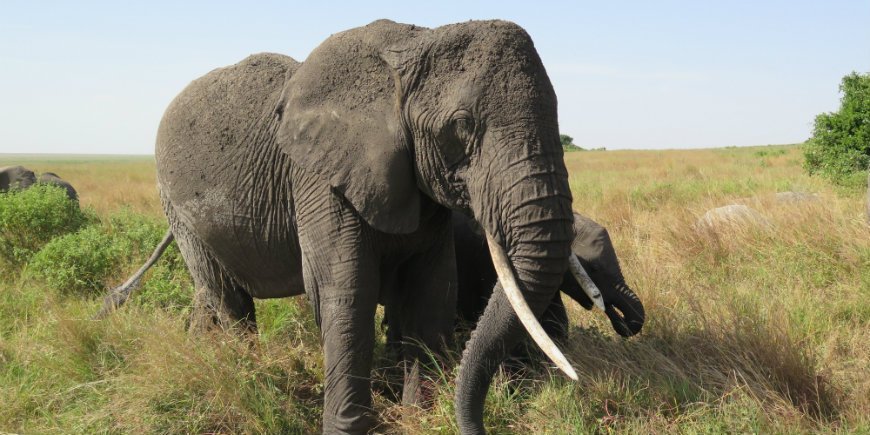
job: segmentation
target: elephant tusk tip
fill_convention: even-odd
[[[563,372],[572,380],[576,382],[577,381],[579,381],[579,378],[575,370],[570,365],[566,368],[562,368]]]
[[[600,295],[598,297],[593,300],[595,306],[603,312],[605,312],[606,308]]]

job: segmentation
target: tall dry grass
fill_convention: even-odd
[[[645,303],[648,321],[641,335],[625,341],[614,334],[604,315],[570,306],[573,327],[564,348],[581,377],[573,384],[545,365],[533,365],[520,377],[499,376],[488,397],[486,423],[494,433],[791,433],[870,432],[870,229],[862,222],[862,193],[840,190],[803,174],[798,146],[678,151],[629,151],[579,152],[566,154],[575,209],[609,227],[627,279]],[[87,320],[99,302],[42,291],[39,282],[24,274],[3,277],[0,289],[0,379],[0,430],[31,432],[131,432],[308,433],[319,430],[322,358],[307,302],[302,299],[258,301],[259,338],[253,342],[224,335],[194,336],[185,333],[186,313],[136,306],[103,323]],[[105,215],[124,205],[155,217],[161,215],[154,187],[153,160],[32,162],[34,169],[55,171],[78,187],[83,202]],[[438,376],[434,406],[426,410],[404,408],[379,392],[374,399],[383,432],[456,432],[452,403],[454,370]],[[708,209],[733,203],[745,204],[757,210],[769,225],[697,230],[693,224]],[[817,201],[789,202],[777,200],[775,193],[788,190],[816,193]]]

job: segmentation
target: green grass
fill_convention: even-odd
[[[572,153],[566,156],[576,209],[609,227],[627,278],[644,302],[648,320],[641,335],[626,341],[615,335],[604,315],[569,306],[573,326],[564,348],[581,379],[572,383],[545,365],[531,366],[519,377],[498,376],[487,398],[486,425],[494,433],[870,433],[870,229],[863,223],[863,192],[833,186],[803,173],[799,145],[681,151],[617,151]],[[309,433],[319,431],[322,402],[322,355],[310,308],[305,298],[257,301],[260,336],[250,340],[222,334],[192,335],[186,331],[192,285],[174,245],[147,277],[132,303],[105,321],[92,321],[104,289],[121,283],[148,256],[165,229],[154,187],[154,159],[63,159],[36,158],[25,163],[40,171],[52,170],[74,182],[89,219],[84,227],[52,237],[25,261],[0,273],[0,431],[35,433]],[[425,410],[400,406],[381,393],[374,395],[383,433],[454,433],[453,405],[455,366],[438,375],[434,406]],[[733,203],[749,204],[773,224],[771,229],[733,229],[728,232],[696,231],[692,225],[707,209]],[[786,190],[818,193],[819,202],[778,203],[773,193]],[[71,291],[65,281],[87,268],[99,272],[81,291]],[[380,331],[374,379],[384,379],[382,336]],[[9,156],[0,156],[0,164],[15,163]]]

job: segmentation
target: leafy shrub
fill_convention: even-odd
[[[152,218],[132,211],[128,209],[124,209],[111,215],[104,224],[105,231],[112,235],[116,244],[120,246],[127,255],[122,260],[123,264],[129,262],[140,264],[149,256],[162,239],[166,231],[166,225],[165,221]],[[167,251],[162,258],[167,258]]]
[[[61,293],[92,294],[102,296],[111,282],[120,283],[141,266],[161,240],[166,231],[165,224],[155,219],[126,210],[110,216],[104,223],[87,227],[78,232],[55,238],[33,257],[29,269],[34,275],[44,280],[47,287]],[[192,294],[189,275],[177,248],[173,245],[166,250],[159,261],[143,279],[142,287],[132,301],[143,305],[165,307],[185,307],[190,305]]]
[[[77,202],[69,200],[64,189],[54,185],[38,184],[24,190],[0,193],[0,261],[16,266],[25,262],[37,251],[54,237],[76,231],[95,219],[92,212],[82,212]]]
[[[72,234],[63,235],[50,241],[35,255],[29,265],[29,269],[34,275],[43,279],[49,287],[62,293],[84,293],[102,290],[104,281],[118,264],[118,260],[124,253],[110,235],[106,234],[100,226],[92,225]]]
[[[821,114],[816,117],[812,138],[806,143],[804,168],[811,174],[819,174],[841,185],[849,185],[864,180],[862,172],[870,167],[870,74],[853,73],[843,77],[839,90],[843,93],[840,109],[835,112]]]
[[[193,293],[191,279],[176,244],[172,244],[165,250],[160,259],[143,279],[140,288],[130,302],[140,305],[167,308],[183,308],[191,306]],[[108,231],[114,235],[115,242],[128,256],[121,260],[130,274],[139,268],[162,240],[167,230],[166,223],[128,210],[123,210],[109,217]]]
[[[148,275],[143,278],[142,287],[131,297],[131,303],[138,305],[171,309],[185,310],[192,305],[193,289],[190,276],[176,248],[173,244],[167,249],[160,261],[153,267]],[[167,254],[171,254],[170,249],[176,254],[167,258]]]

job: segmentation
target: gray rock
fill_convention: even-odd
[[[786,203],[793,203],[791,204],[803,203],[816,202],[820,200],[819,196],[814,193],[799,192],[789,191],[783,192],[776,192],[775,197],[776,201]]]
[[[772,227],[771,223],[763,216],[755,210],[745,205],[739,204],[732,204],[708,210],[695,224],[695,228],[699,230],[718,231],[722,230],[744,228],[759,228],[768,229]]]

